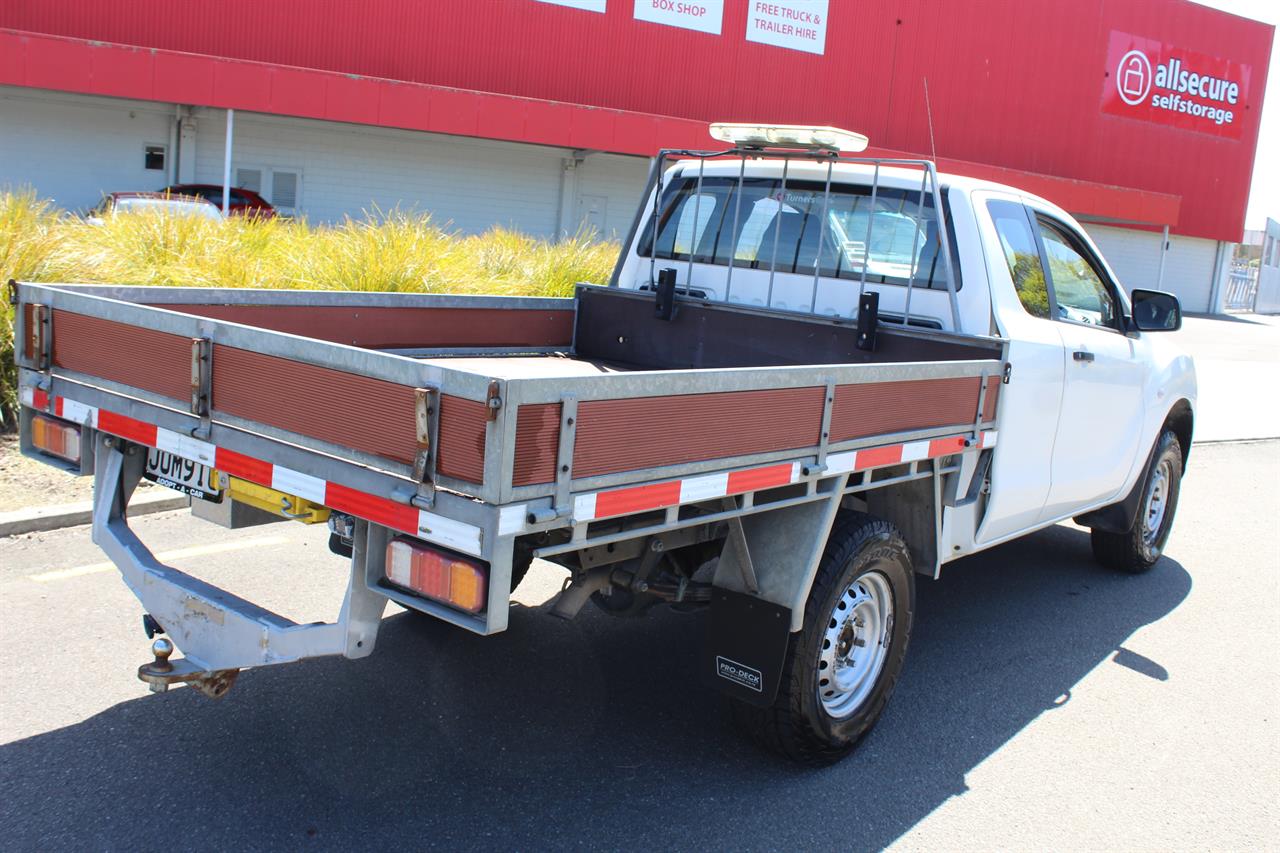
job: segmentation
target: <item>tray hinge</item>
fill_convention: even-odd
[[[489,422],[496,421],[499,412],[503,404],[501,393],[500,384],[498,380],[491,380],[487,390],[486,400],[487,418]]]
[[[34,302],[31,306],[31,327],[25,330],[27,341],[27,349],[36,370],[49,374],[51,370],[52,313],[46,305]]]
[[[423,504],[428,508],[433,505],[435,491],[436,459],[435,448],[437,443],[439,419],[439,405],[438,388],[416,388],[415,393],[415,431],[418,448],[415,455],[414,478],[417,484],[417,498],[414,503]]]
[[[190,338],[191,347],[190,378],[190,412],[200,418],[201,423],[191,431],[193,436],[206,439],[210,436],[211,417],[212,341],[206,337]]]

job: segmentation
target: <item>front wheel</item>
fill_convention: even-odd
[[[1170,533],[1177,505],[1183,468],[1182,450],[1174,431],[1166,430],[1160,437],[1150,467],[1147,471],[1141,505],[1129,530],[1119,534],[1095,529],[1091,531],[1091,545],[1095,558],[1107,567],[1135,574],[1148,571],[1160,558]]]
[[[902,668],[910,635],[914,608],[914,575],[909,552],[897,528],[885,521],[859,512],[841,512],[837,517],[807,600],[802,631],[791,634],[777,697],[771,707],[762,708],[734,701],[734,719],[754,741],[797,762],[812,765],[829,764],[847,755],[875,724],[888,702]]]

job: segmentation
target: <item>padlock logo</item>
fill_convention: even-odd
[[[1153,79],[1151,64],[1145,53],[1140,50],[1131,50],[1121,58],[1115,70],[1116,86],[1121,99],[1128,105],[1137,105],[1145,101],[1150,91]]]

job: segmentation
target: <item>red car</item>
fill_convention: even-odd
[[[276,214],[274,207],[256,192],[248,189],[233,187],[227,211],[228,215],[240,215],[273,218]],[[223,188],[221,185],[192,183],[171,185],[160,192],[177,195],[194,196],[204,198],[221,209]]]

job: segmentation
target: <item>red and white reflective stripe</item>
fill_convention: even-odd
[[[659,483],[582,494],[575,497],[573,520],[578,523],[639,512],[655,510],[799,482],[802,478],[800,462],[792,462],[703,475]],[[830,454],[827,458],[827,466],[820,476],[867,470],[879,467],[935,458],[969,450],[995,447],[997,431],[981,432],[976,446],[965,435],[883,446]]]
[[[21,390],[22,403],[30,407],[52,412],[60,417],[210,466],[226,474],[278,490],[475,556],[481,556],[481,528],[426,511],[239,453],[117,413],[82,404],[64,397],[54,397],[51,410],[48,394],[25,385]]]

